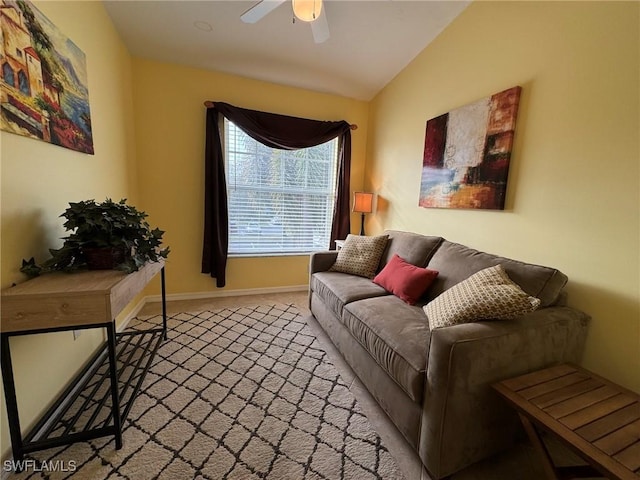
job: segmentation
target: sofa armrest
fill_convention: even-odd
[[[334,250],[330,251],[325,251],[315,252],[310,255],[309,274],[311,275],[316,272],[327,271],[334,264],[337,257],[338,252]]]
[[[331,250],[329,251],[322,251],[311,253],[309,267],[309,292],[308,298],[309,303],[308,305],[311,310],[312,290],[312,280],[311,278],[314,273],[326,271],[334,264],[338,254],[337,250]]]
[[[517,416],[494,392],[490,385],[498,381],[563,362],[579,362],[583,351],[589,318],[585,313],[565,306],[555,306],[538,310],[511,321],[487,321],[458,325],[437,329],[432,332],[426,376],[420,439],[419,454],[436,478],[448,475],[467,465],[509,446],[520,428]]]

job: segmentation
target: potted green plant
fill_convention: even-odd
[[[83,268],[96,269],[118,269],[127,272],[132,272],[137,270],[148,261],[157,261],[169,255],[169,248],[161,248],[164,231],[157,228],[151,229],[146,220],[147,214],[126,203],[126,199],[115,202],[108,198],[104,202],[98,203],[93,199],[70,204],[62,215],[66,220],[63,226],[72,233],[64,239],[64,245],[59,249],[49,249],[52,257],[38,266],[33,258],[27,261],[23,259],[21,271],[27,275],[34,276],[51,271],[62,270],[70,271]]]

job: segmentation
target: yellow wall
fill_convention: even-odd
[[[476,248],[530,262],[555,266],[569,276],[569,303],[593,315],[583,365],[634,390],[640,390],[639,173],[639,2],[482,2],[473,4],[382,91],[371,103],[365,185],[380,195],[379,210],[368,222],[370,232],[393,228],[438,235]],[[509,180],[506,212],[418,208],[418,202],[425,123],[430,118],[515,85],[523,86]]]
[[[95,155],[87,155],[35,140],[4,132],[0,132],[1,154],[1,288],[24,279],[19,270],[21,259],[33,256],[40,262],[48,257],[47,248],[59,248],[64,231],[59,215],[68,206],[68,202],[92,198],[98,199],[126,197],[135,201],[135,149],[134,145],[131,76],[131,59],[100,2],[36,2],[36,6],[68,37],[86,54]],[[28,426],[85,361],[103,339],[99,330],[86,330],[75,342],[71,332],[11,338],[11,345],[22,426]],[[2,392],[1,433],[0,451],[3,458],[10,447],[6,410]]]
[[[204,100],[221,101],[247,108],[321,120],[344,120],[358,124],[358,129],[352,132],[352,190],[362,187],[367,132],[368,104],[360,101],[247,79],[231,75],[134,58],[134,90],[136,141],[142,206],[152,213],[151,222],[166,231],[165,239],[171,250],[167,265],[167,286],[169,293],[218,292],[213,278],[200,273],[203,230],[205,113]],[[271,288],[306,285],[308,278],[308,255],[277,257],[229,258],[226,290]],[[352,220],[353,228],[358,229],[359,221],[356,215]]]

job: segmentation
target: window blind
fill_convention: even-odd
[[[296,150],[283,150],[270,148],[251,138],[226,118],[224,122],[225,140],[225,155],[228,197],[229,225],[229,255],[242,255],[297,254],[326,249],[329,244],[335,201],[338,139],[314,147]]]

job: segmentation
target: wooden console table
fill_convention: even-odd
[[[166,338],[166,303],[164,261],[147,264],[136,272],[129,274],[115,270],[85,271],[73,273],[57,272],[37,277],[2,291],[0,332],[1,342],[0,358],[14,460],[21,461],[26,453],[110,435],[115,435],[116,450],[122,448],[122,426],[162,340]],[[11,336],[105,327],[106,342],[23,439],[21,432],[9,340]],[[116,333],[115,318],[143,289],[160,271],[161,277],[163,323],[161,328]]]
[[[640,476],[640,396],[582,368],[567,364],[563,364],[497,383],[494,388],[517,409],[524,427],[535,448],[541,455],[546,476],[550,480],[561,478],[575,478],[587,476],[597,476],[598,472],[610,479],[623,480],[638,480]],[[540,428],[553,434],[588,462],[594,468],[568,467],[558,468],[554,466],[536,427]]]

